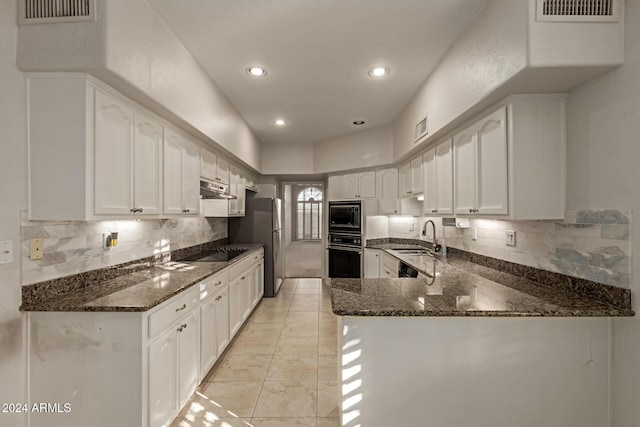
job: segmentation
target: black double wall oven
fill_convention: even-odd
[[[329,201],[329,228],[328,248],[329,278],[360,278],[363,271],[363,246],[364,242],[363,231],[363,208],[360,200],[352,200],[348,201]]]

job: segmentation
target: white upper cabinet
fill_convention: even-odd
[[[480,214],[519,220],[532,219],[562,219],[564,215],[565,191],[565,96],[561,94],[543,95],[518,95],[510,97],[504,105],[478,120],[453,136],[454,180],[454,199],[455,213],[470,215]]]
[[[203,148],[201,149],[200,170],[200,176],[205,179],[211,181],[229,184],[229,162],[208,150]]]
[[[199,147],[186,139],[187,138],[168,126],[165,130],[164,145],[164,213],[172,215],[179,214],[197,214],[199,210],[199,167],[200,163],[199,156]]]
[[[29,75],[29,217],[34,220],[90,220],[127,218],[143,216],[160,216],[162,204],[162,148],[163,126],[161,121],[99,83],[82,75],[47,75]]]
[[[506,107],[502,107],[455,135],[453,139],[455,184],[455,212],[459,214],[480,214],[503,215],[508,214],[507,175],[507,140]]]
[[[424,178],[423,174],[422,155],[419,156],[404,164],[400,168],[400,177],[401,193],[402,197],[411,197],[423,193]]]
[[[377,185],[378,193],[377,197],[378,201],[378,214],[399,214],[400,210],[399,205],[399,197],[398,168],[390,168],[377,171]]]
[[[427,151],[423,156],[424,168],[424,193],[423,212],[428,215],[431,214],[449,214],[453,213],[453,191],[452,140],[448,139]]]
[[[133,204],[133,131],[133,110],[121,101],[100,91],[95,92],[95,132],[94,155],[95,203],[94,210],[95,214],[129,214]]]
[[[351,173],[342,175],[341,180],[341,190],[340,194],[342,199],[353,199],[358,198],[359,186],[359,181],[357,173]]]
[[[341,175],[340,186],[340,193],[341,199],[351,199],[374,198],[376,197],[376,184],[375,171],[365,171],[365,172],[345,174]]]
[[[244,216],[245,212],[245,184],[244,177],[241,170],[231,164],[230,169],[230,193],[237,198],[228,200],[228,212],[229,216]]]
[[[162,210],[162,154],[163,126],[143,113],[134,112],[134,199],[133,208],[137,214],[160,214]]]

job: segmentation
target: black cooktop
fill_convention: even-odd
[[[246,250],[242,249],[229,249],[224,251],[220,250],[221,251],[216,250],[204,251],[200,253],[181,259],[181,261],[196,262],[207,262],[224,261],[228,261],[246,252]]]

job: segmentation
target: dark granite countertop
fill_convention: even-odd
[[[522,276],[505,272],[514,269],[513,264],[492,259],[497,266],[493,268],[469,261],[458,251],[454,251],[458,256],[451,255],[443,259],[438,259],[428,256],[408,256],[397,253],[391,248],[418,247],[410,244],[387,243],[366,246],[370,248],[381,249],[412,266],[428,277],[422,278],[367,279],[325,279],[325,283],[330,285],[333,313],[343,316],[505,316],[587,317],[634,316],[630,301],[630,292],[626,289],[613,289],[609,286],[592,283],[589,287],[582,284],[581,292],[575,292],[563,283],[564,278],[555,273],[541,272],[547,283],[541,284],[531,279],[531,267],[522,267],[527,274]],[[555,287],[553,280],[559,283]],[[504,270],[499,264],[504,263]]]
[[[211,262],[191,261],[170,261],[154,266],[133,264],[122,268],[130,268],[132,272],[112,279],[96,283],[58,298],[36,299],[32,301],[23,301],[21,311],[67,311],[136,312],[144,312],[154,307],[227,267],[243,260],[264,245],[258,244],[235,244],[227,246],[234,248],[246,249],[246,252],[229,261],[215,261]]]

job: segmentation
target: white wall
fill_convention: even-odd
[[[427,147],[421,142],[415,145],[414,138],[415,125],[428,113],[429,136],[434,134],[473,107],[527,66],[527,37],[528,1],[496,0],[488,3],[469,30],[458,40],[407,106],[394,122],[394,157],[397,161],[420,145]],[[435,142],[428,137],[428,142]]]
[[[105,81],[143,105],[195,135],[215,143],[257,171],[261,168],[260,144],[253,132],[226,97],[214,84],[145,0],[111,0],[107,2],[98,2],[98,22],[77,24],[29,25],[20,27],[20,37],[18,65],[22,70],[43,71],[86,71]]]
[[[393,163],[393,125],[384,125],[370,129],[354,132],[350,134],[313,143],[313,153],[314,173],[323,173],[369,167],[380,166]]]
[[[310,144],[264,144],[262,150],[262,173],[267,175],[310,174],[314,173],[313,156],[313,146]]]
[[[0,266],[0,403],[26,402],[26,373],[25,364],[26,358],[23,325],[23,316],[18,310],[21,300],[20,275],[20,211],[26,209],[26,156],[25,79],[15,66],[17,26],[16,1],[1,1],[0,6],[0,189],[1,200],[0,207],[0,240],[13,240],[14,262]],[[22,426],[27,424],[25,417],[13,414],[0,413],[0,425]]]
[[[640,212],[640,194],[637,189],[640,178],[640,77],[640,2],[627,0],[625,23],[625,63],[622,67],[571,92],[568,100],[567,163],[567,207],[630,206],[635,213]],[[640,394],[640,318],[636,317],[627,319],[615,319],[614,324],[614,369],[612,402],[613,408],[613,425],[621,427],[640,425],[640,406],[637,401]],[[640,270],[640,256],[633,259],[631,288],[636,311],[640,302],[640,281],[637,274]],[[637,253],[640,248],[640,227],[632,227],[632,250]]]

